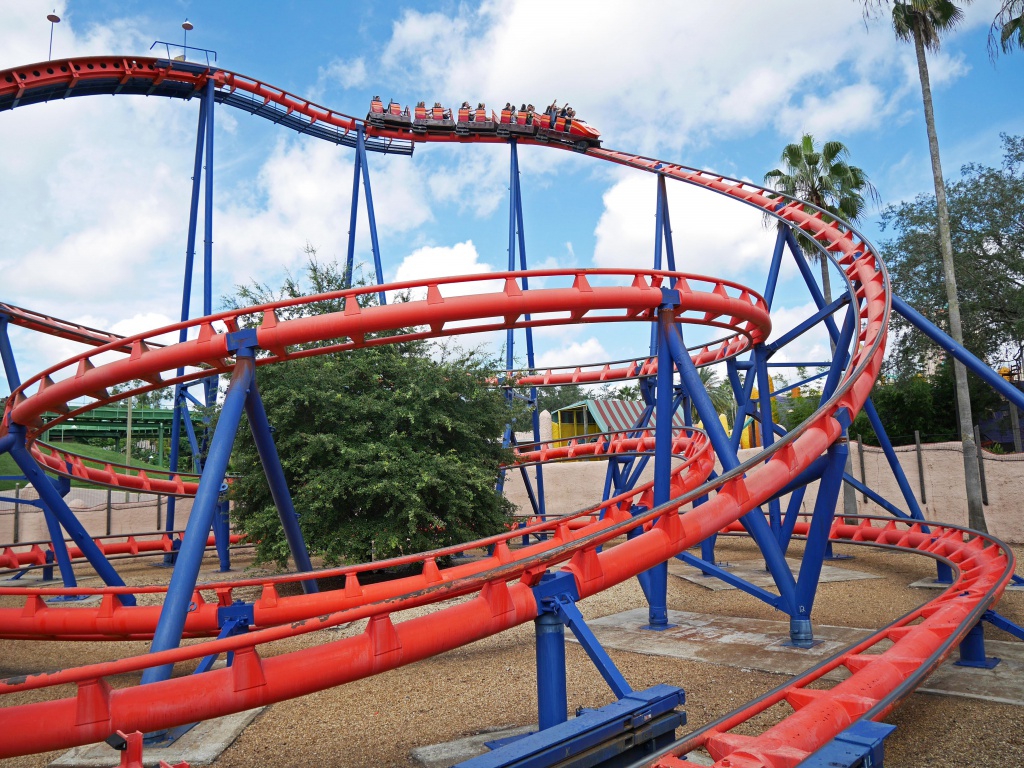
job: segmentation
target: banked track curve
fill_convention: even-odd
[[[549,543],[515,558],[500,544],[476,574],[459,575],[438,569],[430,552],[422,556],[424,587],[382,599],[362,598],[355,607],[291,625],[272,626],[249,635],[81,669],[3,681],[0,693],[70,683],[77,685],[77,696],[2,710],[13,738],[0,746],[0,757],[97,741],[115,730],[150,730],[282,700],[421,659],[535,618],[537,608],[530,588],[548,568],[564,562],[583,598],[621,582],[727,527],[774,495],[827,449],[842,433],[839,411],[853,417],[865,402],[880,369],[890,306],[888,278],[878,255],[856,231],[775,193],[744,182],[632,154],[591,148],[587,155],[695,185],[757,208],[814,239],[847,276],[857,320],[853,354],[838,388],[813,416],[770,448],[709,483],[700,484],[710,451],[693,449],[686,472],[677,472],[672,501],[637,518],[628,517],[625,498],[606,502],[604,518],[575,531],[560,521]],[[639,272],[629,288],[590,285],[600,271],[576,271],[573,286],[551,303],[552,294],[519,290],[515,273],[487,277],[505,279],[505,290],[488,298],[441,296],[442,279],[427,285],[426,300],[400,306],[417,311],[409,316],[392,306],[360,309],[355,301],[333,316],[278,322],[272,307],[264,307],[255,332],[267,363],[376,343],[373,332],[419,326],[405,337],[428,338],[476,330],[640,318],[662,302],[661,279],[668,278],[685,296],[690,277]],[[0,109],[88,93],[132,93],[191,98],[213,77],[218,101],[240,107],[233,95],[241,91],[251,113],[279,117],[287,127],[344,145],[355,128],[364,128],[370,149],[411,152],[413,141],[504,141],[494,137],[412,137],[401,131],[378,129],[238,74],[135,57],[97,57],[0,71]],[[835,526],[832,538],[871,541],[941,554],[960,564],[958,584],[924,608],[928,617],[943,617],[927,629],[892,632],[893,647],[878,657],[848,664],[862,708],[827,690],[805,698],[794,718],[817,707],[880,718],[889,701],[914,675],[880,674],[879,663],[901,671],[939,657],[967,632],[980,611],[998,597],[1012,574],[1013,558],[999,543],[964,531],[927,530],[918,524],[908,533],[888,533],[898,526]],[[80,394],[104,399],[106,387],[140,378],[154,382],[139,392],[230,370],[231,344],[240,312],[226,313],[132,337],[129,359],[95,366],[89,358],[122,342],[112,342],[39,374],[11,397],[1,429],[15,422],[35,435],[45,412],[73,414],[67,403]],[[104,677],[230,648],[237,651],[232,668],[114,691]],[[262,643],[358,618],[370,619],[362,636],[263,659],[256,648]],[[767,735],[741,744],[718,741],[744,765],[793,765],[797,752],[775,749]],[[749,344],[766,337],[771,325],[755,323],[757,299],[749,290],[743,303],[723,286],[711,293],[731,305],[746,303],[741,317]],[[818,718],[799,747],[805,754],[843,728],[843,717]],[[403,608],[439,602],[461,594],[474,598],[396,625],[389,614]],[[197,327],[197,338],[158,349],[146,338],[183,327]],[[115,589],[107,588],[95,627],[124,611]],[[643,535],[599,552],[601,545],[637,526],[650,526]],[[22,613],[49,613],[38,594],[28,598]],[[337,340],[315,352],[288,349],[289,344]],[[681,506],[714,489],[715,495],[698,509],[682,512]],[[204,363],[210,367],[163,379],[169,370]],[[522,317],[560,311],[569,317],[525,322]],[[346,591],[363,596],[369,591],[347,575]],[[78,366],[69,377],[56,382],[51,376],[71,364]],[[722,315],[720,304],[703,311],[712,321]],[[272,585],[263,592],[269,604],[277,597]],[[622,317],[598,316],[600,311],[619,311]]]

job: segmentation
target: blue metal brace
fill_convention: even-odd
[[[229,459],[246,400],[254,376],[255,362],[252,346],[237,349],[235,367],[211,444],[177,560],[151,646],[151,653],[179,646],[208,538]],[[142,683],[168,679],[172,671],[172,664],[144,670]]]
[[[716,411],[682,340],[678,333],[667,333],[673,358],[682,378],[683,384],[689,393],[700,416],[713,447],[726,472],[733,470],[740,465],[731,440],[718,420]],[[774,579],[785,605],[784,609],[791,617],[797,614],[795,602],[796,594],[796,582],[786,562],[780,546],[763,515],[758,509],[744,515],[741,520],[748,529],[764,556],[766,564]],[[671,317],[659,318],[659,322],[671,322]]]
[[[0,451],[6,449],[37,492],[44,506],[44,512],[48,510],[51,514],[45,516],[55,553],[65,585],[70,587],[77,586],[60,526],[66,531],[107,586],[126,586],[123,581],[92,539],[84,527],[67,505],[57,488],[32,457],[25,446],[26,428],[18,424],[10,424],[8,438],[0,442]],[[131,595],[121,595],[121,603],[127,605],[135,605],[135,598]]]
[[[798,768],[883,768],[884,754],[884,741],[897,728],[893,725],[860,719],[799,764]]]
[[[254,379],[245,404],[245,411],[270,490],[297,570],[301,572],[311,572],[313,568],[299,523],[299,516],[294,507],[281,462],[275,445],[265,409]],[[317,582],[313,580],[302,581],[303,592],[307,594],[318,592]]]
[[[986,657],[983,622],[987,622],[1020,640],[1024,640],[1024,627],[1015,623],[993,610],[988,610],[983,614],[981,619],[970,631],[959,646],[960,659],[954,664],[958,666],[991,669],[1000,663],[999,657]]]
[[[535,621],[536,639],[539,729],[543,730],[567,720],[567,703],[565,669],[564,626],[568,626],[576,637],[616,696],[621,698],[631,693],[632,689],[586,624],[575,603],[580,598],[572,573],[563,572],[547,573],[533,590],[539,613]]]
[[[384,281],[379,246],[366,151],[364,129],[360,125],[357,129],[357,134],[350,216],[348,248],[346,260],[345,287],[351,287],[354,274],[354,254],[359,194],[359,182],[362,177],[366,200],[376,284],[383,285]],[[379,302],[382,306],[386,304],[386,294],[382,291],[377,293]]]

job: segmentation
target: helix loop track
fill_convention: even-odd
[[[855,325],[849,362],[834,393],[805,422],[761,453],[708,482],[714,458],[702,433],[689,432],[674,446],[685,461],[675,471],[670,501],[635,517],[628,510],[639,498],[651,502],[650,487],[638,489],[565,519],[535,523],[524,532],[554,534],[513,553],[506,543],[524,529],[461,546],[494,545],[493,555],[474,563],[440,569],[436,560],[460,547],[408,557],[423,573],[385,585],[360,584],[358,573],[381,564],[343,568],[344,590],[283,598],[275,584],[320,576],[323,572],[255,581],[261,588],[255,632],[114,662],[1,681],[0,695],[72,683],[75,696],[7,707],[2,712],[9,738],[0,745],[0,757],[89,743],[116,731],[155,730],[290,698],[423,659],[533,619],[539,611],[531,589],[548,569],[559,566],[572,576],[581,599],[611,587],[722,531],[781,491],[834,443],[867,399],[881,366],[891,301],[887,273],[875,250],[854,230],[799,201],[742,181],[642,156],[592,147],[586,155],[702,188],[754,207],[812,239],[848,280]],[[112,400],[106,388],[139,379],[149,382],[121,397],[232,370],[234,353],[247,332],[263,351],[259,365],[390,342],[492,330],[575,323],[652,321],[671,293],[675,301],[672,322],[723,327],[729,336],[695,355],[703,363],[726,359],[768,339],[772,326],[764,299],[748,289],[720,280],[657,270],[579,270],[489,274],[352,290],[319,297],[343,301],[342,311],[283,321],[276,313],[302,301],[280,302],[213,315],[120,339],[94,339],[99,346],[39,373],[11,394],[0,428],[0,437],[16,424],[36,438],[45,413],[59,414],[48,426]],[[759,738],[728,733],[740,720],[709,729],[703,742],[724,766],[793,765],[857,718],[879,718],[940,661],[1003,591],[1013,572],[1013,553],[993,538],[943,525],[866,520],[856,526],[833,522],[830,539],[909,549],[943,558],[959,569],[955,585],[910,617],[883,631],[891,649],[867,655],[870,639],[840,660],[854,674],[831,691],[805,689],[796,683],[779,695],[796,713]],[[409,154],[418,141],[504,142],[495,136],[421,135],[373,126],[236,73],[152,59],[113,56],[52,62],[0,72],[0,110],[78,95],[134,93],[188,99],[213,82],[216,100],[325,140],[351,146],[365,133],[367,149]],[[0,610],[0,635],[7,637],[48,638],[149,637],[160,608],[122,606],[118,596],[161,588],[113,588],[90,590],[1,591],[26,597],[22,608]],[[107,678],[227,650],[236,652],[232,667],[125,689],[113,689]],[[367,629],[357,636],[273,657],[259,650],[269,642],[364,618]],[[231,602],[231,591],[247,581],[199,587],[185,635],[205,635],[216,631],[216,607]],[[101,607],[69,610],[47,607],[42,594],[100,593]],[[408,289],[425,291],[425,297],[405,304],[359,306],[362,294]],[[523,277],[573,278],[571,287],[523,290],[516,280]],[[446,289],[486,280],[505,281],[501,291],[445,296]],[[440,610],[396,624],[390,614],[433,603]],[[186,341],[157,347],[159,337],[184,329],[194,336]],[[621,368],[650,376],[649,364],[635,362]],[[549,372],[516,383],[554,383]],[[638,528],[644,533],[612,547],[611,542]],[[552,448],[540,447],[536,460],[556,458]],[[98,360],[109,351],[125,355],[112,363]],[[603,372],[570,372],[574,382]],[[713,493],[699,508],[683,509],[692,501]],[[217,595],[217,606],[201,597],[209,589]],[[665,757],[664,765],[685,764]],[[92,402],[72,407],[83,396]]]

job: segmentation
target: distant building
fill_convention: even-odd
[[[646,406],[642,401],[611,399],[586,399],[552,412],[552,440],[566,440],[603,432],[621,432],[634,428]],[[673,416],[673,427],[685,427],[684,413],[681,407]],[[653,427],[656,417],[656,412],[648,423]]]

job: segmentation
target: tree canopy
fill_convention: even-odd
[[[962,167],[960,179],[947,184],[951,231],[965,346],[978,356],[993,363],[1007,356],[1008,348],[1016,349],[1024,339],[1024,137],[1003,136],[1004,161],[998,169],[975,163]],[[935,196],[922,194],[913,200],[885,208],[881,225],[895,235],[882,245],[883,257],[890,270],[894,291],[934,323],[948,331],[947,298],[939,252]],[[935,347],[896,313],[892,321],[896,339],[886,373],[904,380],[928,369],[935,359]]]
[[[475,352],[432,346],[423,341],[405,341],[259,367],[257,381],[307,545],[327,562],[360,561],[422,551],[499,532],[507,521],[512,505],[494,491],[500,465],[512,457],[501,445],[501,434],[512,413],[501,392],[485,385],[494,363]],[[241,475],[232,488],[235,521],[257,543],[259,558],[286,562],[287,546],[248,426],[243,422],[232,468]],[[336,265],[322,265],[311,259],[303,279],[289,278],[279,292],[260,285],[241,286],[231,303],[271,301],[278,296],[325,292],[342,288],[343,277]],[[292,315],[341,308],[328,300],[293,310]]]
[[[865,195],[877,201],[877,192],[861,168],[848,164],[849,150],[842,142],[827,141],[817,148],[813,135],[804,134],[800,142],[787,145],[780,154],[783,167],[766,172],[764,179],[773,189],[804,200],[844,221],[857,222],[865,207]],[[798,233],[797,237],[803,251],[812,262],[820,262],[824,294],[827,302],[832,300],[827,263],[817,246],[803,234]]]

